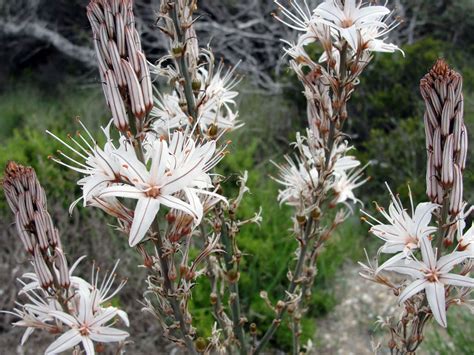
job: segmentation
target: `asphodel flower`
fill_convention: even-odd
[[[399,302],[403,303],[414,295],[424,290],[429,305],[432,313],[436,321],[443,327],[447,327],[446,312],[446,293],[445,286],[474,287],[474,279],[467,276],[451,273],[450,272],[455,266],[472,257],[472,254],[468,252],[453,252],[443,256],[437,260],[436,253],[431,246],[431,242],[427,236],[420,237],[420,248],[422,257],[422,261],[418,260],[400,260],[388,266],[384,267],[385,270],[404,274],[412,277],[414,281],[406,287],[400,295]]]

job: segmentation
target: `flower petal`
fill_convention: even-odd
[[[464,252],[453,252],[440,258],[437,263],[437,267],[440,271],[444,272],[448,272],[456,265],[462,262],[468,258],[472,257],[470,252],[466,251],[462,251]]]
[[[442,327],[447,327],[446,313],[445,294],[445,289],[443,284],[439,282],[428,282],[425,288],[427,298],[430,308],[435,319]]]
[[[440,277],[439,281],[445,284],[454,285],[452,286],[469,287],[474,287],[474,279],[467,276],[460,275],[456,274],[448,273]]]
[[[144,195],[143,191],[142,191],[137,188],[133,186],[127,185],[117,185],[104,188],[97,197],[102,198],[115,196],[116,197],[131,198],[138,199],[143,197]]]
[[[73,326],[78,324],[78,322],[75,318],[65,312],[59,311],[54,310],[49,312],[50,313],[48,314],[57,319],[68,326],[72,327]]]
[[[62,335],[51,344],[49,346],[45,351],[45,355],[50,355],[57,354],[73,347],[81,341],[82,337],[77,329],[71,329]]]
[[[164,204],[165,206],[183,211],[194,217],[197,220],[201,220],[202,216],[202,211],[200,215],[199,216],[199,211],[197,211],[189,204],[173,196],[162,196],[159,198],[160,202]]]
[[[411,297],[421,291],[425,288],[428,282],[426,279],[417,279],[405,288],[399,297],[399,302],[400,304],[404,302]]]
[[[140,198],[137,203],[129,237],[129,244],[132,248],[139,243],[143,239],[151,225],[158,212],[160,208],[160,204],[159,200],[152,198]]]
[[[82,336],[82,341],[83,347],[85,351],[86,355],[95,355],[95,351],[93,342],[92,341],[89,336],[84,336],[83,338]]]
[[[384,270],[391,271],[412,276],[414,278],[420,279],[424,277],[424,275],[422,271],[422,264],[416,261],[410,260],[412,261],[400,260],[391,265],[384,267]]]
[[[431,245],[431,241],[426,237],[421,237],[420,240],[420,248],[422,255],[423,262],[427,265],[429,269],[433,270],[436,266],[436,257],[435,257],[433,249]]]
[[[99,327],[106,323],[112,319],[117,315],[117,309],[114,307],[108,307],[104,309],[103,309],[98,313],[95,314],[93,320],[89,323],[90,327]]]
[[[92,340],[105,343],[112,342],[119,342],[123,340],[129,336],[129,333],[115,328],[105,327],[96,327],[89,335]]]

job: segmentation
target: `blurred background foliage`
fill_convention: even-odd
[[[35,168],[48,196],[50,206],[63,234],[64,243],[73,257],[84,254],[110,267],[115,258],[122,258],[121,274],[130,280],[121,300],[130,310],[138,308],[143,276],[137,265],[139,260],[108,224],[114,223],[99,212],[78,207],[70,218],[64,209],[80,194],[76,184],[77,174],[58,165],[48,159],[61,146],[43,132],[47,129],[60,135],[73,134],[79,127],[74,119],[78,116],[94,135],[109,119],[95,70],[71,59],[46,42],[1,34],[2,24],[8,18],[0,17],[0,37],[6,44],[0,51],[0,94],[0,166],[4,166],[8,160],[15,160]],[[373,178],[357,192],[368,210],[373,212],[371,201],[387,202],[385,181],[405,199],[409,183],[417,202],[425,199],[425,146],[422,114],[423,105],[418,88],[419,80],[440,56],[444,58],[464,76],[465,118],[472,143],[474,126],[474,1],[431,1],[394,1],[404,6],[405,24],[400,27],[399,37],[393,40],[401,43],[406,56],[377,54],[363,77],[349,105],[350,118],[347,129],[357,157],[363,162],[372,162],[366,173]],[[238,242],[244,254],[240,287],[245,306],[244,311],[249,320],[258,324],[260,331],[267,326],[272,314],[257,295],[264,287],[273,301],[281,295],[287,282],[286,274],[295,245],[290,233],[290,209],[277,203],[278,185],[269,177],[276,172],[270,160],[281,161],[297,131],[304,129],[306,109],[300,85],[290,71],[268,72],[280,89],[273,91],[264,90],[247,75],[240,86],[240,118],[246,126],[232,135],[231,153],[221,162],[220,173],[232,175],[223,188],[234,192],[237,174],[248,169],[250,193],[242,203],[241,218],[250,217],[262,207],[263,224],[243,227]],[[310,317],[305,321],[303,339],[310,339],[317,330],[317,319],[331,311],[338,303],[333,291],[335,283],[340,282],[338,271],[345,265],[364,259],[363,249],[376,250],[378,241],[367,235],[367,226],[360,224],[357,213],[337,233],[319,259],[316,287],[311,303]],[[9,270],[20,261],[23,268],[27,266],[26,260],[18,256],[19,249],[7,241],[14,237],[11,226],[12,217],[2,197],[0,203],[2,283],[11,289],[2,291],[1,309],[10,308],[16,290],[11,286],[24,269]],[[447,332],[430,334],[427,348],[441,354],[474,354],[472,339],[472,317],[461,311]],[[87,1],[76,1],[72,7],[66,0],[50,3],[49,12],[42,11],[43,20],[55,24],[65,37],[82,44],[89,40],[84,17],[76,18]],[[208,286],[204,282],[197,289],[192,302],[196,311],[195,324],[204,336],[209,334],[213,321],[211,317]],[[159,335],[152,319],[131,316],[136,345],[152,329]],[[474,178],[472,158],[465,172],[466,200],[474,201]],[[273,342],[273,346],[286,350],[291,342],[283,325]],[[10,334],[9,317],[0,319],[0,333]],[[1,345],[16,344],[18,340],[2,337]],[[231,0],[220,6],[236,6]],[[161,341],[158,335],[150,347]],[[473,157],[473,142],[468,156]],[[82,270],[87,272],[90,265],[86,264]]]

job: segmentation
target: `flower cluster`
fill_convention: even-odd
[[[129,336],[127,332],[111,327],[117,316],[128,326],[128,318],[125,312],[106,304],[124,287],[125,281],[121,282],[115,290],[111,292],[115,279],[116,264],[113,270],[99,283],[98,272],[93,274],[92,283],[72,274],[83,257],[78,259],[69,269],[58,233],[46,208],[46,197],[33,169],[9,162],[6,168],[3,185],[10,207],[15,214],[17,232],[33,265],[34,272],[25,273],[19,281],[23,285],[18,295],[27,299],[26,303],[17,302],[16,308],[10,313],[19,318],[13,325],[27,328],[20,342],[23,346],[35,329],[62,334],[46,349],[45,354],[55,354],[74,347],[81,342],[87,355],[95,354],[93,342],[105,343],[122,342]]]
[[[474,247],[473,226],[465,231],[468,217],[472,210],[463,199],[463,178],[462,173],[466,165],[467,147],[467,135],[463,117],[462,78],[460,74],[450,69],[443,60],[438,60],[428,74],[421,80],[420,89],[426,104],[426,110],[424,118],[426,136],[427,162],[426,184],[428,197],[432,201],[420,203],[415,207],[410,193],[411,210],[407,212],[399,198],[390,191],[392,201],[387,211],[376,204],[377,209],[387,221],[381,221],[364,212],[371,226],[370,232],[385,242],[378,253],[396,254],[380,265],[362,265],[363,269],[362,276],[392,289],[395,294],[399,296],[399,301],[404,310],[398,321],[389,320],[383,323],[390,331],[389,349],[404,352],[413,352],[423,340],[424,327],[432,316],[441,327],[447,327],[446,310],[453,305],[470,305],[472,301],[469,296],[474,285],[474,279],[469,276],[473,269]],[[400,285],[396,285],[384,271],[390,271],[409,276],[412,280],[406,280]],[[453,246],[455,235],[458,243]]]
[[[87,7],[87,16],[93,30],[94,45],[99,65],[99,71],[106,100],[112,114],[114,123],[119,130],[126,132],[131,122],[127,114],[127,108],[129,108],[134,117],[140,122],[150,111],[153,106],[152,87],[150,74],[147,60],[141,48],[140,38],[135,28],[135,22],[133,12],[133,0],[112,1],[106,0],[92,0]]]
[[[104,129],[107,141],[102,149],[93,140],[89,142],[79,134],[80,140],[70,137],[71,143],[68,143],[51,133],[50,134],[65,145],[77,159],[72,158],[61,152],[61,156],[76,165],[53,158],[58,162],[86,175],[77,183],[82,186],[84,203],[100,207],[121,220],[124,232],[129,233],[129,246],[134,246],[142,241],[162,205],[172,209],[179,210],[191,216],[198,224],[204,214],[200,196],[209,195],[220,198],[217,194],[207,189],[214,187],[208,173],[223,157],[223,151],[216,152],[216,142],[212,141],[199,144],[179,131],[170,134],[169,141],[163,138],[151,139],[145,142],[143,160],[125,136],[120,136],[118,146],[114,145],[107,129]],[[134,213],[128,210],[117,198],[133,199],[137,200]]]

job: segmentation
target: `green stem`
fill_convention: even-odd
[[[154,221],[151,231],[154,236],[153,240],[155,243],[158,254],[160,265],[166,293],[166,297],[172,308],[175,319],[179,322],[181,332],[187,348],[190,354],[196,355],[198,354],[196,350],[191,336],[189,333],[189,328],[186,323],[178,301],[177,302],[174,286],[169,277],[169,272],[168,257],[163,254],[163,242],[159,227],[158,219],[156,218]]]
[[[310,218],[306,225],[304,236],[300,251],[299,257],[294,271],[293,276],[287,291],[287,294],[291,295],[295,291],[302,272],[305,260],[306,253],[308,248],[308,240],[311,233],[312,228],[314,219]],[[281,323],[283,317],[287,309],[286,305],[278,311],[276,316],[273,321],[271,326],[269,327],[256,348],[253,354],[255,355],[260,353],[274,334]],[[289,299],[289,295],[286,298],[287,302]]]
[[[176,59],[177,61],[179,70],[184,80],[183,85],[185,96],[187,103],[189,113],[196,123],[197,118],[195,98],[192,88],[192,81],[189,72],[185,54],[186,43],[185,43],[185,35],[182,29],[178,16],[176,9],[176,3],[170,11],[171,15],[175,28],[177,36],[177,40],[179,44],[183,44],[183,51],[181,55]]]
[[[239,350],[241,355],[247,354],[245,336],[241,319],[240,300],[238,282],[239,265],[233,257],[234,253],[233,241],[232,241],[226,224],[224,218],[222,218],[221,237],[225,249],[224,258],[227,274],[231,270],[236,273],[235,277],[228,281],[228,285],[230,293],[230,298],[231,314],[233,322],[233,326],[234,332],[240,344]]]

